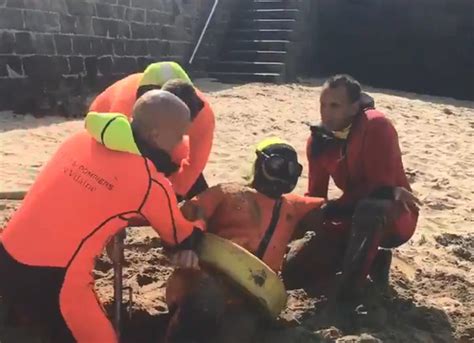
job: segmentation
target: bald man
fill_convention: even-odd
[[[84,130],[66,140],[38,176],[19,209],[14,215],[0,238],[0,294],[7,303],[46,331],[50,342],[118,342],[111,324],[103,312],[94,292],[92,273],[94,262],[112,236],[127,226],[129,219],[142,218],[149,222],[158,233],[165,245],[183,251],[179,256],[185,266],[193,263],[197,257],[190,251],[201,232],[197,225],[183,218],[177,206],[176,198],[166,177],[169,154],[181,140],[190,123],[189,109],[180,99],[168,92],[155,90],[147,93],[134,106],[134,120],[131,126],[125,116],[118,114],[109,117],[98,138]],[[115,142],[108,137],[107,129],[123,129],[123,121],[131,133],[126,142],[127,151],[117,149],[124,141]],[[90,120],[85,125],[97,128],[97,122]],[[100,138],[104,144],[97,143]]]

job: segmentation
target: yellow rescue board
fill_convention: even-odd
[[[258,258],[242,247],[228,240],[206,232],[198,251],[199,256],[201,260],[221,272],[244,289],[260,303],[270,317],[276,318],[284,308],[286,306],[287,298],[286,290],[282,281],[274,271]]]

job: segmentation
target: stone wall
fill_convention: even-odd
[[[469,99],[474,99],[474,0],[308,0],[314,3],[314,20],[318,22],[317,27],[318,32],[315,44],[314,71],[321,75],[344,72],[352,74],[359,79],[375,86]]]
[[[157,60],[174,60],[180,62],[187,61],[193,49],[214,0],[0,0],[0,109],[14,109],[18,112],[46,111],[68,97],[81,96],[93,90],[99,90],[124,75],[143,70],[146,65]]]

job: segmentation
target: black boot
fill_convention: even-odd
[[[392,260],[392,251],[387,249],[380,249],[374,261],[370,274],[371,279],[378,290],[384,293],[388,290],[389,284],[390,269]]]
[[[359,297],[363,292],[364,285],[367,275],[363,275],[371,270],[369,266],[374,261],[370,261],[378,248],[381,239],[387,222],[386,214],[386,205],[383,200],[364,200],[358,205],[354,214],[351,229],[351,233],[344,259],[341,279],[337,294],[337,298],[344,301]]]

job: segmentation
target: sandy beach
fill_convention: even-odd
[[[297,331],[301,338],[298,342],[314,342],[307,335],[316,331],[330,341],[361,342],[364,333],[388,342],[474,342],[474,102],[463,101],[366,87],[367,92],[375,98],[376,106],[391,119],[398,131],[404,164],[413,190],[423,203],[421,215],[416,234],[410,242],[397,250],[392,270],[393,297],[385,302],[386,321],[361,327],[355,332],[325,331],[332,323],[323,323],[318,316],[317,302],[298,292],[292,292],[288,312],[300,321],[304,331]],[[205,174],[210,184],[232,181],[243,181],[249,171],[255,144],[264,138],[275,135],[287,140],[296,147],[305,170],[295,192],[303,194],[307,186],[305,147],[310,125],[319,121],[318,102],[322,81],[305,79],[296,84],[278,85],[263,84],[225,85],[207,80],[199,80],[196,85],[206,93],[216,115],[216,131],[213,149]],[[83,120],[54,117],[37,118],[2,112],[0,116],[0,192],[27,190],[42,167],[65,138],[83,128]],[[127,241],[127,259],[129,263],[125,271],[125,283],[134,289],[134,310],[154,317],[167,310],[163,300],[164,283],[171,270],[152,231],[132,229]],[[110,262],[104,257],[99,262],[96,273],[98,291],[104,302],[110,302],[112,295]],[[0,228],[5,224],[19,202],[0,200]],[[260,341],[289,342],[280,336]],[[337,196],[338,192],[333,186],[330,192],[331,196]]]

